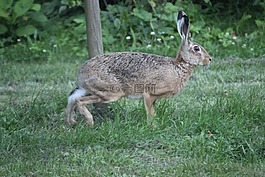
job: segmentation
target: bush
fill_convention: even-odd
[[[18,37],[32,35],[36,38],[36,36],[38,32],[38,27],[47,21],[47,17],[41,12],[41,5],[37,3],[34,3],[33,0],[21,0],[14,2],[12,1],[14,0],[2,0],[4,1],[0,1],[0,23],[1,21],[0,30],[0,36],[4,36],[4,40],[1,41],[2,46],[5,42],[11,42]]]
[[[191,21],[191,39],[203,45],[210,53],[214,57],[219,57],[236,56],[244,58],[262,56],[265,45],[264,41],[265,37],[264,31],[265,27],[265,22],[263,18],[265,9],[265,3],[258,0],[254,2],[244,1],[240,4],[236,4],[232,3],[228,0],[223,2],[205,0],[199,3],[193,2],[181,1],[161,3],[157,1],[125,1],[111,5],[107,5],[101,12],[102,24],[103,41],[105,52],[124,51],[139,51],[171,56],[175,56],[177,51],[180,40],[177,30],[175,20],[175,15],[177,11],[184,10],[188,15]],[[37,4],[32,2],[32,6],[24,7],[25,13],[16,18],[16,20],[11,23],[0,15],[2,23],[0,30],[5,31],[0,39],[0,43],[3,47],[9,41],[17,42],[17,40],[25,40],[29,48],[39,51],[43,51],[43,43],[49,46],[50,40],[54,44],[70,49],[69,52],[74,54],[77,57],[87,57],[86,44],[86,30],[84,12],[81,6],[81,1],[72,1],[56,0],[58,1],[46,2]],[[30,15],[33,13],[42,13],[43,21]],[[14,9],[17,3],[11,3],[11,5],[7,5],[1,9]],[[14,28],[18,26],[22,27],[15,30],[4,30],[7,28]],[[5,50],[1,50],[1,54],[5,55]],[[28,0],[19,0],[18,2],[30,1]],[[14,12],[8,15],[11,17]],[[241,5],[246,4],[246,6]]]

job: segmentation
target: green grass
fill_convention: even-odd
[[[197,67],[188,84],[176,98],[160,100],[156,106],[156,129],[151,128],[147,123],[143,101],[122,100],[108,105],[115,111],[115,120],[108,119],[97,121],[93,128],[82,124],[80,115],[77,113],[79,124],[72,127],[67,125],[64,121],[64,109],[67,103],[67,95],[75,86],[75,77],[77,70],[84,60],[72,59],[70,55],[65,61],[61,59],[41,62],[2,62],[0,68],[0,176],[264,176],[265,172],[265,138],[264,83],[265,79],[264,75],[265,57],[246,59],[234,58],[214,59],[210,67]]]

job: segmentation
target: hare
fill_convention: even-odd
[[[77,78],[77,88],[71,92],[68,98],[68,104],[66,110],[66,121],[68,124],[72,124],[76,123],[73,115],[74,109],[77,105],[78,110],[84,117],[84,122],[93,126],[94,123],[92,115],[85,106],[85,104],[94,103],[107,103],[119,100],[123,97],[143,97],[147,116],[152,121],[155,113],[155,109],[154,105],[156,100],[162,98],[170,97],[178,93],[184,87],[196,65],[206,65],[210,63],[211,57],[202,46],[189,40],[189,19],[183,11],[179,11],[177,19],[177,29],[182,39],[177,56],[174,58],[167,57],[151,54],[135,52],[124,52],[105,54],[96,56],[86,61],[79,71]]]

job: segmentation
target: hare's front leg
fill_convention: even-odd
[[[73,115],[75,107],[76,107],[76,102],[77,104],[76,100],[84,96],[85,96],[87,91],[83,88],[79,87],[77,87],[69,94],[68,99],[68,103],[66,109],[66,117],[65,119],[67,123],[71,125],[71,124],[75,124],[77,122],[74,119],[74,115]]]
[[[143,93],[144,100],[145,106],[147,116],[148,117],[146,118],[151,120],[151,125],[154,129],[156,126],[154,123],[153,118],[154,120],[155,110],[154,106],[156,99],[156,97],[155,96],[151,96],[151,95],[147,93]]]

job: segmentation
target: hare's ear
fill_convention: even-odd
[[[189,19],[187,15],[186,16],[185,12],[181,11],[178,12],[177,21],[177,28],[180,35],[182,39],[182,42],[184,42],[188,40],[189,32],[189,28],[190,24],[189,23]]]

